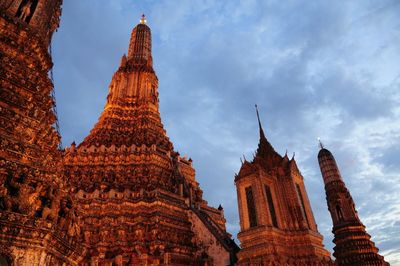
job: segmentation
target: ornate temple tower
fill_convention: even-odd
[[[53,85],[48,74],[53,65],[49,48],[51,36],[58,26],[61,9],[61,0],[1,0],[0,6],[0,151],[0,262],[15,265],[55,265],[63,263],[75,264],[80,251],[76,251],[74,242],[78,234],[75,220],[71,218],[73,214],[72,201],[68,196],[68,187],[61,177],[61,154],[58,149],[60,137],[54,126],[56,119],[54,112]]]
[[[241,230],[238,235],[242,249],[238,254],[238,265],[332,265],[329,252],[323,247],[322,238],[318,231],[307,195],[302,176],[293,157],[289,159],[286,153],[283,158],[276,152],[266,138],[257,112],[260,134],[260,139],[256,155],[251,162],[245,160],[235,178],[235,182],[237,190]]]
[[[77,146],[73,143],[65,152],[64,160],[66,177],[74,186],[81,213],[83,244],[88,250],[83,265],[229,265],[233,262],[236,246],[225,231],[225,221],[222,210],[210,207],[202,197],[202,192],[195,178],[195,171],[192,166],[192,160],[181,156],[175,151],[163,127],[159,113],[158,80],[153,68],[151,49],[151,32],[143,16],[140,23],[132,31],[128,54],[123,56],[119,68],[112,78],[105,107],[97,123],[82,143]]]
[[[323,147],[321,143],[321,148],[318,155],[318,159],[325,186],[326,196],[328,208],[331,214],[333,225],[334,241],[335,245],[333,254],[336,258],[337,265],[388,265],[384,260],[384,258],[378,254],[378,249],[370,239],[370,235],[366,233],[365,227],[360,220],[356,211],[354,202],[341,176],[339,169],[331,152]]]

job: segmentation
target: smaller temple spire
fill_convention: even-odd
[[[337,265],[387,265],[382,256],[378,254],[378,249],[370,239],[370,235],[366,232],[365,227],[360,220],[356,211],[354,202],[342,178],[334,157],[330,151],[323,147],[322,143],[320,142],[321,149],[318,154],[318,160],[321,172],[325,185],[326,198],[329,212],[330,211],[333,224],[333,229],[334,237],[333,241],[335,245],[333,254],[336,258]]]
[[[146,14],[142,14],[140,21],[140,24],[146,24],[147,22],[145,15]]]

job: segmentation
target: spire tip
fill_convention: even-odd
[[[262,127],[259,114],[258,108],[257,104],[255,104],[256,112],[259,125],[260,129],[262,129]]]
[[[142,14],[140,21],[141,24],[146,24],[147,20],[146,19],[145,14]]]
[[[320,148],[320,149],[324,149],[324,147],[323,143],[322,143],[320,138],[318,136],[318,140]]]

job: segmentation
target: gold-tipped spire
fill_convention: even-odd
[[[146,14],[142,14],[140,21],[141,24],[146,24],[147,22],[145,15]]]

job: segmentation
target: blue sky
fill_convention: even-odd
[[[78,144],[89,133],[104,107],[109,84],[123,54],[127,52],[131,30],[138,22],[142,13],[146,13],[148,24],[152,28],[154,66],[159,79],[160,106],[163,123],[176,150],[193,158],[198,180],[204,192],[204,197],[213,206],[223,205],[229,231],[236,237],[239,227],[236,193],[233,180],[240,167],[240,157],[252,158],[258,142],[258,132],[254,104],[259,104],[261,117],[267,137],[278,152],[294,154],[303,175],[319,230],[324,236],[325,245],[332,252],[331,220],[326,205],[324,188],[317,161],[318,136],[335,156],[344,179],[355,201],[361,219],[384,256],[394,265],[400,265],[400,23],[400,2],[396,0],[310,1],[203,0],[183,1],[73,0],[64,2],[61,25],[53,40],[54,73],[59,120],[64,147],[75,140]]]

